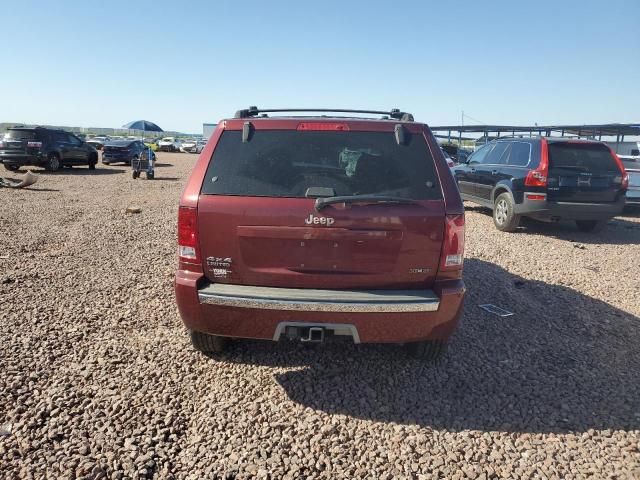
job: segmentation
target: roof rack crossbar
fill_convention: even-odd
[[[260,109],[254,106],[252,106],[247,109],[238,110],[235,115],[235,118],[247,118],[256,116],[262,113],[298,112],[324,112],[347,113],[370,114],[374,114],[387,115],[391,118],[403,121],[413,121],[414,119],[413,115],[406,112],[402,112],[396,108],[386,111],[370,110],[348,109],[316,108],[293,108],[271,109]]]

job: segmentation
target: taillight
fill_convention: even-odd
[[[311,122],[307,123],[301,123],[297,125],[297,130],[302,131],[348,131],[350,130],[348,125],[343,123],[326,123]]]
[[[178,214],[178,234],[179,260],[191,263],[199,262],[198,240],[197,221],[197,209],[189,207],[180,207]]]
[[[549,163],[548,156],[548,144],[547,140],[543,138],[541,141],[541,153],[540,162],[537,168],[529,171],[524,182],[525,186],[536,187],[546,187],[547,183]]]
[[[616,163],[621,173],[621,189],[626,190],[628,189],[629,181],[629,176],[624,167],[624,165],[618,156],[610,146],[609,148],[610,152]]]
[[[442,270],[454,270],[461,269],[463,264],[464,246],[464,237],[465,223],[464,214],[458,215],[446,215],[445,220],[444,242],[441,257],[441,264],[440,266]]]
[[[42,146],[42,142],[40,141],[28,141],[27,143],[27,147],[30,148],[41,148]]]

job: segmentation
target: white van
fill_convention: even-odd
[[[614,150],[619,157],[640,157],[640,141],[625,141],[623,142],[608,142],[609,146]]]
[[[622,161],[625,168],[629,176],[629,184],[626,196],[626,204],[640,205],[640,142],[636,141],[617,142],[610,142],[609,145],[618,155]]]

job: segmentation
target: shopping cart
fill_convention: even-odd
[[[131,162],[132,170],[132,175],[133,179],[139,178],[142,171],[146,172],[146,179],[154,179],[154,167],[155,155],[153,151],[148,147],[142,151],[138,158],[134,158]]]

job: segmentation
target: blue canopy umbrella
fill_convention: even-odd
[[[143,120],[137,120],[139,121],[134,121],[122,126],[122,128],[137,130],[143,130],[143,141],[144,139],[144,134],[146,131],[153,132],[164,132],[164,130],[154,123],[149,121]]]

